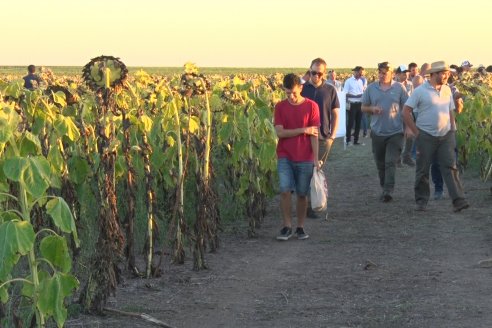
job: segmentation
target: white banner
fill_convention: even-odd
[[[337,92],[338,97],[340,105],[338,116],[338,127],[336,135],[337,139],[339,137],[345,137],[346,133],[346,92],[340,91],[342,92]]]

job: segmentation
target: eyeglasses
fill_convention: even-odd
[[[323,76],[324,73],[320,72],[312,71],[310,71],[310,74],[314,76],[318,75],[316,76],[320,77]]]

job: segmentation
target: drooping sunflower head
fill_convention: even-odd
[[[100,89],[117,89],[122,87],[128,75],[128,70],[125,64],[117,58],[112,56],[100,56],[92,59],[89,63],[85,65],[82,71],[83,73],[83,78],[86,83],[92,90],[96,91]]]

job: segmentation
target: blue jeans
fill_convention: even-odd
[[[361,122],[361,126],[363,130],[363,136],[367,136],[368,124],[368,122],[367,113],[362,112]]]
[[[431,167],[431,176],[433,184],[434,184],[435,192],[439,192],[442,193],[444,184],[437,156],[435,156],[432,162]]]
[[[314,165],[313,161],[303,162],[293,162],[288,159],[284,158],[279,158],[277,162],[277,166],[279,178],[280,186],[280,192],[291,192],[295,191],[298,196],[308,196],[310,189],[310,184],[313,173]]]

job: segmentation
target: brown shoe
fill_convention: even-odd
[[[453,210],[454,212],[458,212],[469,207],[470,206],[468,202],[464,199],[463,198],[459,198],[454,201],[453,202]]]

